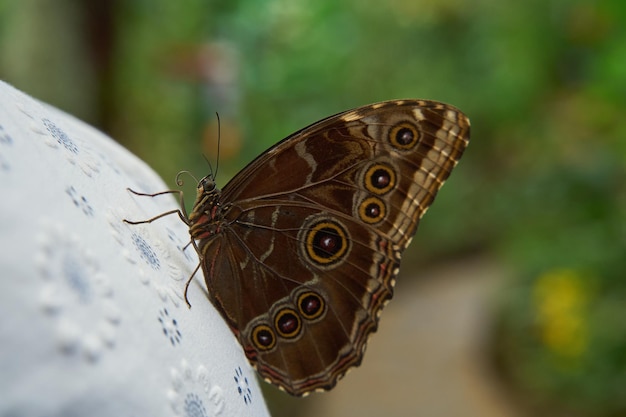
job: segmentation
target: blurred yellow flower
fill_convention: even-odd
[[[588,325],[586,312],[589,300],[583,280],[583,276],[575,270],[566,269],[550,270],[540,276],[535,283],[533,294],[534,302],[537,309],[537,319],[540,330],[540,335],[543,343],[554,353],[564,358],[573,359],[579,358],[586,352],[588,345]]]

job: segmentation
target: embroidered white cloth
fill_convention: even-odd
[[[146,225],[133,226],[123,223],[122,219],[145,219],[178,206],[172,195],[153,198],[133,196],[126,187],[150,193],[167,189],[162,180],[143,162],[97,130],[0,82],[0,283],[0,416],[23,416],[264,416],[269,415],[256,379],[238,343],[217,312],[207,300],[201,272],[190,286],[189,299],[193,307],[189,310],[182,297],[185,282],[198,263],[193,248],[182,249],[190,238],[186,227],[175,214]]]

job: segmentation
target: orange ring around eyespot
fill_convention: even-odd
[[[298,295],[296,304],[301,315],[308,320],[314,320],[319,318],[325,313],[326,305],[325,301],[322,296],[312,291],[307,291]],[[316,311],[311,314],[303,309],[302,304],[307,297],[314,297],[319,303],[319,307]]]
[[[406,122],[403,122],[391,128],[389,134],[389,142],[393,147],[403,151],[412,149],[415,145],[415,144],[419,142],[420,138],[419,132],[414,124]],[[402,143],[398,141],[398,135],[403,129],[407,129],[412,134],[412,138],[410,142],[406,143]]]
[[[312,261],[324,265],[330,264],[335,262],[342,258],[347,253],[348,247],[347,232],[340,226],[337,223],[326,220],[327,221],[321,221],[313,225],[306,235],[305,243],[306,247],[306,253]],[[339,244],[342,246],[334,253],[330,253],[325,257],[315,252],[316,247],[315,242],[315,237],[325,229],[328,229],[336,236],[340,239]]]
[[[363,200],[360,204],[358,210],[359,218],[366,223],[371,224],[375,224],[381,222],[386,216],[386,205],[381,199],[377,197],[372,196]],[[379,211],[378,215],[376,217],[372,217],[368,215],[367,210],[373,203],[378,207]]]
[[[283,308],[277,312],[274,321],[274,325],[278,333],[281,337],[288,338],[294,338],[300,333],[302,326],[301,320],[296,311],[290,308]],[[287,332],[283,330],[280,321],[283,318],[288,315],[292,315],[295,320],[295,328],[291,331]]]
[[[276,337],[273,330],[269,326],[264,324],[259,324],[261,325],[256,326],[252,331],[251,337],[253,345],[260,351],[268,351],[272,349],[276,344]],[[259,333],[264,331],[268,332],[271,337],[271,341],[268,345],[262,344],[259,340]]]
[[[394,171],[390,166],[382,164],[373,164],[365,171],[364,180],[364,185],[367,191],[380,195],[387,193],[395,187],[396,183],[396,175]],[[382,185],[377,183],[377,182],[381,177],[389,182]]]

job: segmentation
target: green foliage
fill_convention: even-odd
[[[557,408],[568,411],[572,415],[621,415],[626,409],[626,399],[614,389],[623,384],[626,373],[626,305],[623,301],[626,296],[624,273],[626,269],[626,238],[625,227],[624,170],[613,155],[605,155],[584,169],[579,165],[554,167],[516,190],[521,195],[520,204],[510,211],[516,225],[509,229],[502,249],[521,274],[502,293],[498,337],[500,363],[516,386],[524,391],[527,399],[540,408]]]

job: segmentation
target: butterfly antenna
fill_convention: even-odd
[[[207,163],[209,167],[209,174],[211,178],[214,178],[214,173],[211,162],[209,160],[205,154],[202,154],[202,155],[204,159]]]
[[[184,180],[180,177],[184,174],[189,175],[193,180],[194,178],[195,183],[197,183],[199,182],[195,176],[190,172],[186,170],[185,170],[178,172],[175,179],[177,186],[183,186],[184,184]]]
[[[214,178],[216,178],[218,172],[219,166],[220,157],[221,133],[221,122],[218,111],[216,114],[218,125],[218,131],[217,152],[217,158],[216,163],[215,174]]]
[[[209,166],[210,176],[214,179],[216,178],[219,167],[220,152],[221,136],[221,123],[220,118],[218,113],[216,112],[217,119],[218,123],[218,132],[217,153],[217,157],[215,170],[214,171],[211,163],[205,154],[203,154],[203,157]]]

